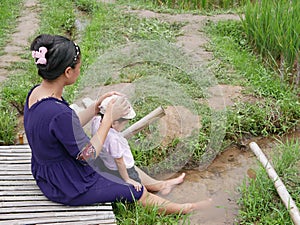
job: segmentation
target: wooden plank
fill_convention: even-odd
[[[10,219],[10,220],[15,219],[23,219],[36,218],[59,217],[72,217],[89,216],[87,215],[92,216],[96,214],[99,215],[103,215],[103,216],[111,214],[111,212],[103,211],[87,210],[85,211],[78,210],[74,211],[68,211],[67,215],[66,212],[62,211],[53,211],[41,212],[21,213],[17,213],[13,212],[4,214],[0,214],[0,221]]]
[[[0,190],[3,191],[13,191],[28,190],[38,190],[40,191],[38,187],[37,188],[36,184],[31,184],[33,185],[21,185],[17,186],[5,185],[6,186],[0,185]]]
[[[32,180],[33,178],[33,176],[31,175],[11,175],[5,176],[7,175],[1,175],[0,178],[1,180],[6,181],[4,180],[10,181],[25,180]]]
[[[30,162],[32,160],[27,156],[20,156],[20,157],[18,156],[14,157],[16,156],[11,157],[13,156],[0,156],[1,165],[3,163],[12,163],[9,161],[14,161],[25,160]],[[4,162],[7,161],[9,162]]]
[[[24,196],[37,195],[35,196],[39,195],[43,195],[43,194],[40,190],[36,189],[37,190],[22,190],[16,191],[15,189],[12,193],[11,189],[10,191],[2,191],[0,188],[0,196]]]
[[[3,175],[16,175],[16,170],[10,171],[12,170],[0,170],[0,176]],[[17,170],[18,175],[31,175],[32,177],[32,174],[30,170]]]
[[[101,220],[101,222],[97,221],[95,223],[95,220],[90,220],[92,221],[87,220],[82,222],[78,221],[76,221],[76,225],[94,225],[94,224],[98,225],[101,224],[99,225],[110,224],[114,224],[114,225],[117,223],[114,220],[110,219],[106,220]],[[74,222],[57,222],[59,223],[55,223],[55,225],[74,225]],[[47,225],[45,224],[49,225],[51,223],[40,223],[37,225]]]
[[[40,196],[30,196],[30,198],[27,196],[1,196],[1,201],[21,201],[30,199],[32,201],[42,200],[46,200],[48,199],[44,196],[42,195]]]
[[[0,147],[0,153],[9,153],[14,154],[16,153],[31,154],[31,149],[26,147],[14,149],[10,148],[1,148],[1,145]]]
[[[33,180],[25,180],[21,182],[22,181],[15,181],[17,180],[9,181],[4,181],[0,180],[0,186],[13,185],[19,186],[26,185],[36,185],[36,184],[35,180],[31,179]]]
[[[108,212],[105,214],[99,214],[99,212],[95,212],[93,215],[89,215],[71,216],[57,216],[53,215],[46,217],[37,218],[17,219],[13,219],[9,221],[1,221],[0,219],[0,225],[23,224],[35,224],[48,223],[67,222],[86,221],[92,221],[96,222],[93,224],[101,224],[102,219],[103,220],[111,220],[111,222],[114,222],[115,218],[114,219],[114,215],[112,212]]]
[[[17,170],[29,170],[29,171],[31,170],[31,166],[30,163],[22,164],[11,164],[1,165],[1,164],[0,162],[0,167],[2,166],[6,166],[1,170],[4,171],[8,171],[12,170],[10,171]]]
[[[5,151],[5,152],[1,150],[0,151],[0,156],[3,157],[16,157],[16,155],[19,157],[25,157],[29,158],[31,157],[31,153],[29,152],[16,152],[14,153],[9,151]]]
[[[6,181],[6,180],[9,181],[9,180],[13,181],[20,180],[32,180],[33,178],[33,176],[31,175],[11,175],[5,176],[7,175],[1,175],[0,178],[1,180]]]
[[[115,216],[113,212],[111,203],[86,206],[67,206],[50,201],[45,197],[39,189],[31,173],[31,150],[28,145],[23,145],[21,146],[0,146],[0,225],[5,224],[9,225],[14,224],[63,224],[67,225],[80,224],[84,225],[91,224],[116,224]]]
[[[21,145],[17,146],[17,145],[15,146],[0,146],[0,152],[3,152],[1,151],[6,152],[4,151],[11,152],[31,152],[31,150],[28,145]]]
[[[42,201],[43,200],[37,201],[32,201],[29,199],[22,201],[14,201],[0,202],[0,207],[14,207],[31,206],[45,206],[58,205],[58,203],[52,202],[46,199]]]
[[[111,205],[102,205],[96,206],[98,205],[90,206],[78,206],[74,207],[62,205],[50,205],[52,206],[46,205],[43,206],[37,206],[39,207],[33,206],[22,206],[18,207],[12,206],[14,207],[9,207],[1,208],[1,210],[0,214],[14,213],[25,212],[27,213],[32,212],[47,212],[52,211],[50,212],[61,211],[65,212],[72,211],[85,211],[89,210],[89,211],[93,210],[102,211],[111,211],[112,209]]]
[[[64,207],[66,211],[72,209],[76,209],[81,210],[81,208],[90,207],[92,207],[98,210],[103,210],[101,209],[108,210],[112,210],[112,205],[109,203],[104,203],[88,206],[69,206],[63,205],[59,203],[53,202],[48,200],[32,201],[27,200],[25,201],[20,201],[12,202],[14,201],[8,202],[0,202],[1,210],[2,208],[17,207],[33,207],[38,206],[38,208],[43,207],[53,206],[58,207]]]
[[[31,159],[23,159],[25,160],[20,159],[22,160],[6,161],[8,160],[2,161],[1,160],[1,164],[26,164],[31,163]]]

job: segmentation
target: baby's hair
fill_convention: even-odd
[[[67,67],[75,68],[76,64],[79,63],[81,54],[80,55],[80,50],[79,46],[69,39],[63,36],[57,35],[41,34],[34,39],[30,47],[30,51],[39,51],[39,47],[44,47],[47,49],[47,53],[45,55],[46,60],[46,64],[37,64],[38,70],[38,74],[43,78],[49,80],[53,80],[60,76],[64,72]]]
[[[103,113],[99,113],[100,117],[101,115],[101,121],[103,119],[104,115]]]
[[[116,121],[118,121],[120,123],[124,121],[128,121],[130,119],[120,118]]]
[[[121,117],[122,118],[117,119],[116,121],[120,122],[120,123],[124,121],[128,121],[130,119],[126,119]],[[104,115],[105,114],[99,113],[100,117],[101,115],[101,121],[103,119]]]

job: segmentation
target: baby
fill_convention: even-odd
[[[183,173],[177,177],[163,181],[157,180],[151,177],[133,164],[135,164],[134,159],[128,141],[123,136],[121,132],[126,126],[128,124],[129,120],[134,118],[136,114],[134,110],[130,104],[130,109],[128,114],[117,120],[113,121],[112,126],[109,131],[101,152],[99,156],[104,163],[105,167],[101,167],[104,171],[115,175],[121,178],[126,182],[133,185],[136,190],[141,190],[142,185],[145,185],[148,190],[154,192],[160,191],[161,194],[165,195],[169,193],[174,186],[183,182],[186,173]],[[114,95],[105,99],[104,99],[100,106],[100,115],[103,115],[109,102],[114,99],[121,97],[117,95]],[[101,116],[96,116],[92,121],[92,135],[96,132],[101,122]]]
[[[122,178],[125,182],[133,185],[138,192],[142,187],[140,178],[134,166],[134,160],[128,141],[123,136],[121,132],[126,126],[128,124],[129,120],[134,118],[137,115],[130,104],[130,109],[128,114],[117,120],[113,121],[112,125],[108,133],[104,144],[103,149],[99,155],[103,162],[106,168],[106,172],[110,173]],[[103,115],[105,113],[108,103],[112,100],[121,97],[117,95],[114,95],[103,100],[100,106],[100,115]],[[92,122],[92,134],[96,131],[100,125],[101,121],[101,116],[94,118]]]

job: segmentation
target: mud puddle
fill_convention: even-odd
[[[185,181],[181,184],[175,187],[167,197],[170,200],[177,202],[191,202],[204,200],[209,197],[213,199],[213,207],[204,211],[197,211],[190,216],[190,224],[195,225],[229,225],[238,224],[238,220],[237,218],[239,209],[238,200],[240,196],[238,189],[247,177],[253,178],[253,170],[259,166],[259,163],[255,156],[249,148],[246,150],[241,150],[239,147],[233,146],[221,153],[205,171],[199,171],[198,169],[182,171],[186,173]],[[257,143],[266,155],[269,158],[272,152],[278,143],[278,140],[269,138],[257,138],[247,141],[247,147],[252,140]],[[300,129],[281,139],[283,142],[288,139],[300,139]],[[161,179],[167,176],[159,177]]]
[[[167,197],[170,200],[177,202],[191,202],[200,201],[208,198],[209,197],[213,199],[213,207],[210,209],[193,213],[190,217],[191,224],[198,225],[215,225],[234,224],[238,213],[238,206],[237,202],[239,195],[237,190],[238,186],[242,184],[243,180],[247,175],[247,171],[256,166],[255,156],[250,151],[243,151],[236,147],[232,147],[224,152],[216,158],[210,166],[204,171],[200,171],[196,169],[183,171],[186,173],[185,181],[181,184],[175,187]]]

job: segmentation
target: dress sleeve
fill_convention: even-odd
[[[69,154],[74,158],[79,159],[78,155],[86,149],[92,149],[86,146],[90,146],[90,139],[85,132],[81,125],[78,117],[74,111],[70,110],[61,113],[54,118],[51,122],[50,126],[49,126],[51,134],[55,136],[57,140],[61,143]],[[87,154],[89,150],[86,150],[85,154]]]

